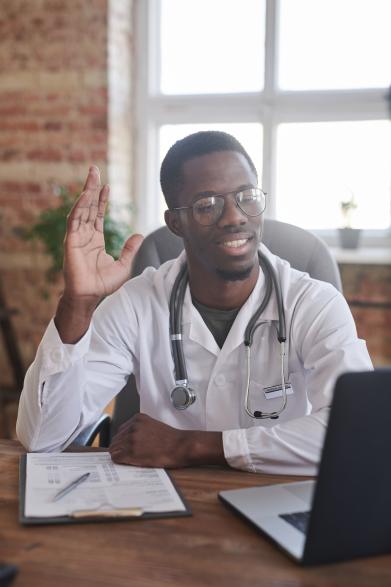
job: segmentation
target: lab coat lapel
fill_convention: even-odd
[[[183,305],[183,313],[182,317],[183,333],[191,340],[197,343],[216,356],[221,352],[212,334],[199,313],[192,303],[189,285],[187,285]],[[186,260],[185,250],[183,251],[171,267],[166,282],[166,291],[167,299],[169,299],[175,279],[181,267]]]
[[[195,307],[193,306],[189,286],[187,286],[184,302],[183,313],[183,317],[184,329],[186,322],[189,329],[189,338],[202,346],[216,356],[220,353],[220,349],[210,330],[205,323],[203,319]]]
[[[265,294],[265,279],[263,273],[260,271],[257,282],[252,292],[238,314],[233,324],[222,349],[223,356],[227,356],[239,346],[243,343],[244,339],[245,331],[250,320],[261,304]],[[274,290],[267,306],[258,320],[258,323],[267,322],[278,321],[278,310]]]

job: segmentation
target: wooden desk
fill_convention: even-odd
[[[102,587],[132,586],[139,587],[201,587],[205,586],[272,587],[374,587],[391,585],[391,555],[311,568],[301,568],[289,559],[252,527],[227,510],[217,499],[217,490],[281,482],[282,477],[257,475],[225,469],[204,468],[173,471],[173,476],[193,509],[193,516],[189,518],[59,526],[21,527],[18,521],[18,459],[23,450],[17,442],[5,440],[0,442],[0,559],[19,566],[19,574],[13,585],[17,587]]]

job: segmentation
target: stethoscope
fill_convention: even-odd
[[[259,307],[248,323],[244,336],[244,342],[246,353],[247,371],[245,401],[245,411],[251,417],[257,419],[277,419],[287,405],[287,397],[285,377],[285,353],[286,331],[285,314],[282,299],[281,289],[275,272],[270,262],[263,254],[258,252],[259,262],[265,276],[265,295]],[[257,324],[257,320],[265,309],[270,300],[273,288],[275,292],[278,311],[277,339],[280,344],[281,364],[281,380],[282,400],[280,408],[272,412],[251,411],[249,405],[250,374],[251,362],[251,348],[255,331],[262,323]],[[183,305],[188,279],[188,273],[186,263],[181,268],[177,276],[172,289],[169,305],[170,316],[169,327],[175,374],[175,387],[171,393],[171,401],[176,409],[183,410],[192,405],[196,399],[194,391],[189,384],[182,342],[182,323]]]

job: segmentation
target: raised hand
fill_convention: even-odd
[[[128,238],[123,247],[119,259],[115,260],[106,253],[103,229],[105,212],[109,195],[109,186],[100,184],[99,168],[92,166],[89,171],[83,191],[71,210],[67,220],[67,230],[64,242],[64,272],[65,288],[56,310],[55,324],[62,341],[69,344],[76,343],[88,329],[94,310],[102,298],[114,292],[130,277],[132,263],[143,237],[137,234]]]
[[[89,171],[83,191],[70,212],[67,222],[67,231],[64,243],[64,260],[65,296],[74,298],[79,297],[91,297],[99,299],[117,290],[130,276],[133,259],[142,241],[141,235],[132,235],[125,243],[118,260],[114,260],[105,250],[104,233],[103,234],[104,217],[109,195],[109,185],[101,187],[98,167],[92,166]]]

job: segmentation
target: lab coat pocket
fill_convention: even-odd
[[[283,402],[282,382],[277,382],[273,385],[269,382],[257,382],[251,379],[249,394],[249,408],[252,413],[259,411],[266,413],[271,413],[280,410]],[[252,425],[260,425],[268,427],[274,425],[276,421],[275,419],[264,418],[266,419],[252,419]],[[288,397],[293,394],[293,389],[288,379],[285,384],[286,393]],[[288,408],[288,405],[284,411]]]
[[[295,417],[307,414],[311,412],[311,405],[307,393],[307,388],[306,375],[304,369],[298,369],[300,370],[289,372],[289,381],[291,385],[295,395],[295,400],[291,408],[291,417]]]
[[[266,400],[269,401],[277,399],[282,397],[283,393],[282,382],[280,381],[275,384],[271,385],[253,381],[255,380],[251,380],[250,385],[250,401],[263,402]],[[293,395],[293,388],[289,379],[285,383],[285,388],[287,395]]]

